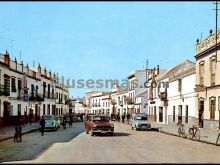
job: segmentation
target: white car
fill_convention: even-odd
[[[139,130],[147,130],[151,129],[151,123],[147,120],[147,116],[144,114],[133,114],[132,116],[131,125],[132,129],[135,129],[136,131]]]

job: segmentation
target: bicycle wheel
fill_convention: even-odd
[[[194,132],[193,128],[189,128],[189,138],[192,139],[193,138],[193,134]]]
[[[196,129],[195,135],[195,139],[198,140],[200,140],[200,130],[198,129]]]

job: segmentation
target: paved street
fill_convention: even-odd
[[[40,154],[34,160],[18,162],[19,163],[216,163],[220,162],[220,147],[215,146],[206,144],[199,142],[189,140],[182,138],[176,137],[153,131],[139,131],[131,130],[130,126],[126,124],[116,123],[115,126],[116,133],[114,137],[106,136],[96,136],[92,137],[90,134],[88,135],[84,132],[72,140],[68,142],[62,143],[57,143],[53,145],[49,148]]]
[[[27,160],[32,159],[44,150],[45,150],[51,145],[54,143],[59,142],[66,142],[70,140],[75,137],[84,130],[82,122],[78,122],[80,123],[73,123],[72,129],[67,126],[68,127],[64,130],[62,127],[55,132],[49,131],[45,132],[45,136],[41,136],[41,133],[38,131],[23,135],[23,139],[22,137],[23,142],[19,143],[14,142],[13,139],[7,140],[0,143],[0,162],[10,161],[21,160]]]

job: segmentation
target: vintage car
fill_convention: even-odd
[[[50,130],[57,131],[58,125],[57,120],[56,120],[54,115],[43,115],[45,120],[45,130]],[[39,124],[39,129],[41,127]]]
[[[85,122],[85,127],[87,135],[90,131],[92,136],[93,136],[99,133],[107,133],[111,135],[112,137],[114,134],[114,124],[110,123],[110,119],[109,116],[103,115],[90,115]]]
[[[147,115],[145,114],[141,114],[142,113],[138,114],[132,114],[131,126],[133,130],[135,127],[136,132],[138,130],[150,130],[151,128],[151,124],[147,119]]]

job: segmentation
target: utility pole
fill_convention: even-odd
[[[215,26],[216,30],[215,28],[216,32],[215,38],[216,42],[215,44],[216,46],[216,64],[218,62],[217,53],[217,49],[218,51],[217,46],[217,37],[218,23],[218,11],[219,9],[220,10],[219,8],[218,10],[218,3],[219,4],[217,0],[214,4],[215,4],[215,9],[212,10],[215,10],[216,14],[216,22],[215,20],[216,24],[216,28]]]

